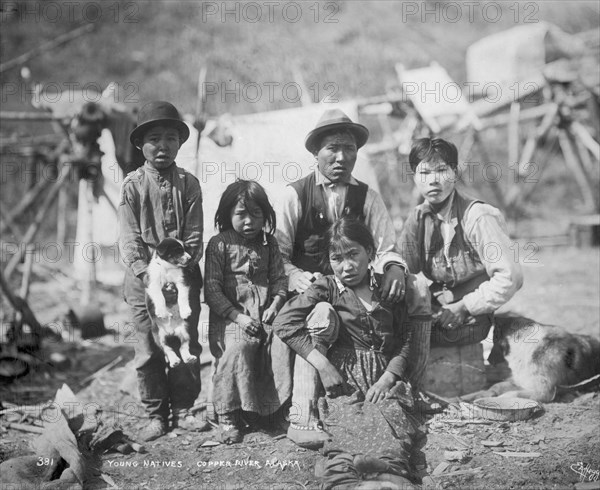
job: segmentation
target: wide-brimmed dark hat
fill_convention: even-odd
[[[139,110],[138,117],[138,126],[130,132],[130,142],[135,146],[135,141],[142,138],[144,133],[152,126],[160,125],[171,126],[177,129],[180,135],[181,143],[185,142],[189,137],[190,132],[188,127],[185,123],[177,110],[171,103],[163,101],[154,101],[146,104]]]
[[[369,135],[369,131],[365,126],[353,122],[344,112],[339,109],[330,109],[325,111],[317,123],[315,127],[307,136],[305,142],[305,146],[308,151],[312,153],[318,150],[317,146],[319,142],[321,135],[326,132],[336,129],[344,130],[345,129],[351,132],[355,137],[357,148],[362,147],[368,139]]]

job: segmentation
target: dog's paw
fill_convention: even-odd
[[[191,316],[192,312],[191,308],[189,306],[185,306],[180,308],[180,315],[182,319],[186,319]]]
[[[198,359],[197,356],[191,355],[193,354],[189,354],[185,355],[184,353],[183,358],[184,362],[187,364],[192,364],[196,363]]]
[[[156,317],[161,318],[168,318],[172,316],[172,315],[165,306],[164,308],[157,308],[155,309],[155,313]]]
[[[180,365],[181,364],[181,360],[177,357],[176,356],[173,358],[168,360],[169,367],[174,368]]]

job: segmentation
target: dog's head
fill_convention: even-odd
[[[186,267],[191,261],[191,257],[185,250],[182,242],[174,238],[166,238],[158,244],[156,251],[156,255],[163,260],[179,267]]]

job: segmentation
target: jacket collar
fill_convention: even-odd
[[[176,163],[174,162],[168,167],[165,169],[159,170],[154,167],[147,161],[145,161],[144,166],[144,170],[149,173],[151,174],[158,175],[166,175],[170,173],[175,169]]]
[[[318,187],[318,185],[328,186],[333,184],[330,179],[326,177],[320,172],[318,168],[316,168],[315,171],[315,183]],[[343,184],[348,185],[358,185],[358,182],[352,175],[347,183],[343,183]]]
[[[436,213],[432,208],[429,202],[425,201],[421,206],[421,208],[423,215],[429,214],[433,217],[436,217],[440,219],[445,222],[450,223],[452,219],[456,217],[456,212],[454,209],[454,203],[456,194],[456,190],[454,190],[449,197],[447,201],[443,207]]]

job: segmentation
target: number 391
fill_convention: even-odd
[[[48,458],[38,457],[37,466],[48,466],[53,465],[53,458]]]

